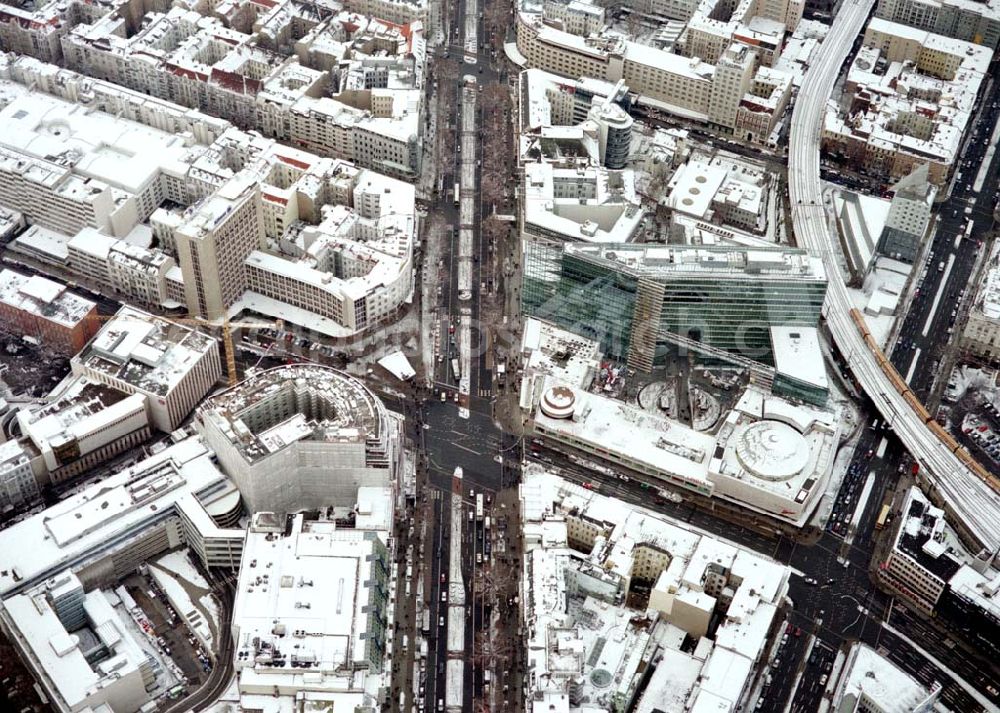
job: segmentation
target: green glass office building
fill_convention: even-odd
[[[606,353],[646,372],[662,361],[670,350],[689,340],[713,349],[769,365],[774,364],[769,331],[771,326],[817,326],[826,289],[826,277],[821,260],[801,250],[784,247],[752,248],[737,246],[673,246],[634,244],[596,244],[525,241],[523,300],[524,313],[544,319],[581,335],[600,340]]]

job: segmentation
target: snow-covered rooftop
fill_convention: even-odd
[[[332,521],[305,521],[302,515],[295,515],[286,531],[285,520],[270,513],[256,514],[245,543],[232,622],[237,673],[241,693],[251,694],[273,686],[292,700],[299,691],[309,690],[333,696],[334,705],[350,708],[372,702],[384,680],[385,637],[381,620],[387,613],[389,552],[386,546],[388,531],[343,528]]]
[[[525,370],[537,374],[547,374],[555,376],[561,381],[586,390],[600,366],[601,349],[598,341],[585,338],[558,327],[551,323],[534,318],[527,318],[524,323],[521,347],[523,362]]]
[[[907,713],[914,710],[929,697],[930,691],[891,661],[880,655],[866,644],[858,643],[853,646],[849,652],[842,677],[835,694],[834,705],[838,710],[849,709],[879,710],[885,713]]]
[[[37,275],[29,277],[4,268],[0,273],[0,302],[19,310],[69,328],[74,327],[95,313],[95,303],[67,291],[64,285]]]
[[[386,438],[384,405],[359,380],[345,373],[325,367],[305,364],[279,367],[262,372],[205,401],[199,410],[199,418],[227,438],[247,462],[253,462],[300,440],[363,444]],[[272,412],[281,404],[298,404],[299,394],[305,403],[311,404],[309,419],[301,412],[294,413],[291,418],[275,422]]]
[[[661,515],[582,488],[536,468],[528,468],[521,489],[526,550],[522,584],[529,663],[536,697],[559,696],[575,684],[581,699],[600,706],[620,694],[638,710],[698,710],[712,699],[734,710],[751,682],[756,661],[765,649],[767,637],[786,589],[790,570],[780,564],[732,544],[715,539]],[[626,608],[623,600],[632,580],[649,580],[653,585],[646,610]],[[701,631],[693,619],[707,621],[720,593],[728,586],[733,600],[715,626]],[[644,694],[638,701],[628,701],[637,679],[655,666]],[[699,641],[694,651],[680,650],[687,634]],[[691,619],[683,612],[704,611]]]
[[[214,338],[181,324],[124,305],[112,320],[108,321],[83,351],[74,358],[74,368],[81,368],[105,375],[113,380],[121,380],[137,390],[157,397],[165,396],[174,390],[206,354],[217,347]]]
[[[818,333],[815,327],[783,326],[772,326],[770,330],[772,347],[777,371],[801,381],[824,389],[828,388],[828,383],[824,359],[820,346]]]
[[[133,636],[131,628],[122,620],[109,599],[110,594],[98,589],[85,594],[79,580],[71,572],[65,571],[27,591],[4,600],[3,605],[9,623],[25,647],[27,654],[51,684],[49,690],[58,695],[66,709],[79,710],[89,705],[109,701],[122,708],[145,695],[142,668],[147,665],[146,655]],[[75,595],[81,599],[84,613],[79,626],[68,630],[53,604],[53,598],[71,598]],[[91,663],[87,656],[95,644],[107,647],[107,655]]]
[[[152,522],[161,519],[177,501],[189,494],[197,495],[226,478],[213,462],[212,455],[198,438],[189,438],[82,491],[39,513],[0,532],[0,551],[6,553],[0,573],[0,595],[30,586],[64,568],[77,570],[87,562],[101,559],[110,549],[125,546]]]

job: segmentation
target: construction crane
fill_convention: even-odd
[[[221,323],[223,348],[227,375],[227,382],[230,387],[235,386],[238,381],[238,376],[232,334],[233,329],[249,328],[253,329],[272,328],[280,331],[284,329],[284,320],[245,322],[234,322],[227,318]],[[129,308],[134,311],[128,317],[153,321],[166,321],[193,328],[216,328],[220,326],[212,323],[199,316],[190,314],[174,316],[167,316],[151,314],[134,308]],[[119,313],[114,315],[96,315],[97,320],[103,322],[109,322],[119,318]]]

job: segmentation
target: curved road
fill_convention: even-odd
[[[205,682],[187,696],[164,709],[163,713],[185,713],[203,710],[213,705],[225,692],[229,686],[234,674],[233,655],[233,644],[230,628],[230,624],[235,593],[231,587],[227,586],[216,593],[220,601],[220,630],[217,635],[221,647],[216,653],[215,664]]]
[[[789,193],[794,230],[799,245],[823,257],[829,280],[825,309],[827,325],[837,346],[863,389],[906,447],[920,464],[924,475],[944,499],[946,508],[980,545],[995,551],[1000,545],[1000,495],[962,464],[928,428],[895,389],[865,344],[849,313],[853,306],[835,257],[838,239],[829,226],[823,204],[820,180],[819,147],[823,117],[840,70],[871,11],[875,0],[846,0],[804,79],[793,109],[788,160]]]

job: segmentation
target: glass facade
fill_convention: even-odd
[[[610,267],[563,252],[561,243],[533,241],[525,243],[524,282],[522,288],[522,306],[525,314],[549,321],[576,334],[599,341],[603,352],[617,359],[625,360],[628,353],[638,285],[637,278]]]
[[[810,260],[804,251],[786,248],[747,249],[740,247],[672,247],[631,244],[602,245],[558,244],[537,241],[525,243],[523,302],[524,313],[544,319],[583,336],[599,340],[606,354],[641,368],[644,354],[649,364],[662,362],[674,334],[769,365],[773,365],[769,328],[780,325],[817,326],[826,289],[826,277],[818,260]]]

